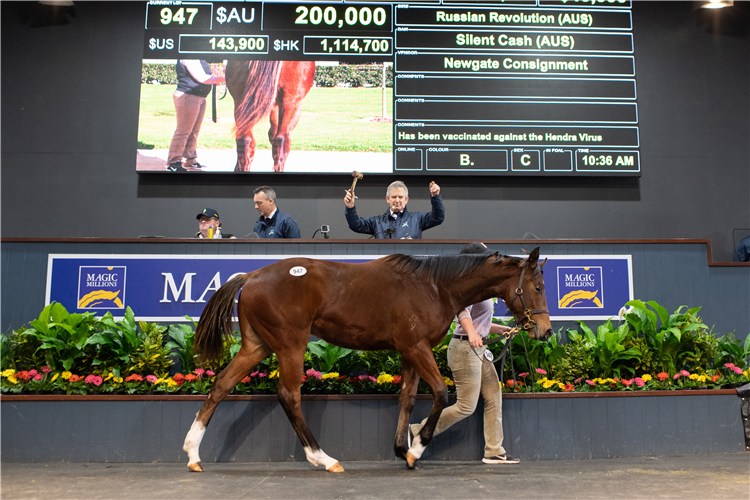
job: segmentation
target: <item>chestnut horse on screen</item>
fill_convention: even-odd
[[[373,350],[398,350],[402,357],[401,409],[394,445],[395,454],[406,460],[408,468],[413,468],[432,438],[437,421],[448,400],[447,389],[431,351],[445,336],[455,315],[469,305],[494,297],[500,297],[533,338],[547,339],[552,334],[541,271],[545,262],[538,262],[539,251],[536,247],[525,260],[496,253],[416,257],[404,255],[392,255],[369,262],[355,264],[300,258],[282,260],[250,273],[235,277],[220,288],[208,302],[198,325],[194,341],[195,352],[205,359],[216,359],[222,356],[224,335],[231,335],[235,299],[240,291],[237,309],[242,339],[240,351],[219,375],[186,437],[183,449],[188,453],[190,470],[203,471],[199,453],[199,447],[209,421],[220,401],[264,358],[275,352],[279,362],[278,398],[302,444],[309,462],[333,472],[343,472],[343,467],[320,448],[305,421],[301,407],[301,384],[305,351],[311,334],[333,344],[352,349]],[[407,424],[412,411],[420,377],[428,383],[433,395],[433,407],[426,423],[411,445],[407,446]]]
[[[256,144],[252,128],[267,114],[270,118],[269,140],[271,144],[274,163],[274,171],[282,172],[291,148],[290,134],[299,121],[301,113],[301,103],[314,83],[315,62],[275,61],[233,61],[228,62],[226,69],[226,85],[235,102],[235,133],[237,148],[237,163],[234,171],[249,171],[254,157]]]

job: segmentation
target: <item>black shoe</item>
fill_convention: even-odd
[[[485,457],[481,460],[487,464],[516,464],[520,462],[520,459],[516,459],[509,456],[510,455],[504,454],[506,455],[502,455],[491,457]]]
[[[184,168],[183,168],[180,162],[175,162],[168,164],[166,168],[166,171],[171,172],[186,172],[188,171]]]
[[[192,169],[200,170],[206,167],[204,167],[204,166],[199,163],[196,162],[196,163],[188,165],[185,165],[185,167]]]

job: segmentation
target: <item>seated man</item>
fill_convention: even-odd
[[[196,218],[199,222],[199,230],[194,236],[198,238],[222,238],[237,239],[233,234],[223,234],[221,227],[222,224],[220,220],[218,212],[211,208],[205,208],[202,212],[197,215]]]
[[[279,211],[276,205],[276,194],[274,190],[267,186],[262,186],[254,189],[254,200],[255,208],[259,211],[260,216],[254,228],[254,232],[258,234],[260,238],[300,238],[300,231],[295,220],[288,215]]]
[[[390,209],[383,214],[367,218],[359,218],[355,207],[353,194],[348,190],[344,200],[346,206],[345,215],[350,229],[359,233],[371,234],[377,239],[393,238],[398,239],[421,239],[423,231],[441,224],[444,220],[445,211],[440,194],[440,188],[435,182],[431,182],[429,186],[431,197],[432,212],[407,212],[406,207],[409,199],[408,189],[402,181],[395,181],[387,187],[386,200]]]
[[[735,250],[733,261],[735,262],[750,262],[750,235],[740,240]]]

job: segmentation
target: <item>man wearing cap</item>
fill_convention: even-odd
[[[199,222],[199,230],[194,237],[205,239],[213,238],[215,239],[224,238],[235,239],[236,237],[231,234],[223,234],[221,228],[221,223],[218,212],[211,208],[205,208],[202,212],[197,215],[196,218]]]
[[[276,205],[276,194],[274,190],[268,186],[262,186],[254,189],[254,204],[260,215],[254,228],[254,232],[261,238],[300,238],[300,231],[295,220],[287,214],[280,212]]]

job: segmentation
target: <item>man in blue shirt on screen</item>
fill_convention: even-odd
[[[387,187],[386,198],[389,208],[384,214],[367,218],[359,218],[354,203],[354,197],[352,191],[348,190],[344,200],[346,206],[345,215],[350,229],[359,233],[371,234],[377,239],[421,239],[424,230],[440,225],[444,221],[445,211],[440,193],[440,187],[435,182],[431,182],[429,186],[431,198],[432,212],[409,212],[405,209],[409,199],[407,186],[401,181],[395,181]]]

